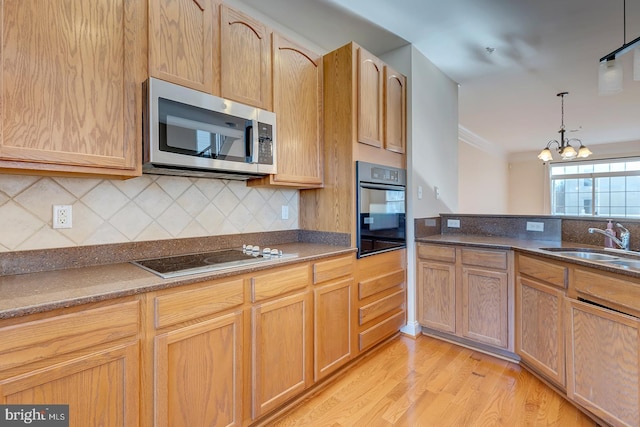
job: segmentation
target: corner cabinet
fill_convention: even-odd
[[[0,169],[6,172],[35,172],[43,174],[91,175],[129,177],[141,175],[141,85],[146,76],[145,46],[146,28],[146,2],[142,0],[113,0],[45,2],[29,0],[17,2],[2,1],[2,52],[0,113],[2,134],[0,142]]]
[[[207,93],[216,93],[219,85],[219,51],[220,47],[219,32],[219,1],[213,0],[155,0],[149,2],[149,72],[150,76]]]
[[[139,426],[140,384],[139,301],[130,299],[104,304],[95,304],[70,310],[57,310],[45,316],[33,315],[24,319],[10,319],[0,322],[0,333],[3,338],[0,344],[0,403],[15,405],[54,404],[69,404],[69,415],[74,426]]]
[[[513,328],[513,283],[509,273],[512,263],[512,255],[510,251],[503,250],[483,249],[418,243],[417,247],[418,285],[418,319],[420,324],[426,328],[425,332],[429,333],[429,329],[435,332],[457,337],[466,343],[475,343],[502,351],[513,351],[513,343],[509,333]]]
[[[322,131],[323,79],[322,57],[275,33],[272,37],[273,85],[273,105],[277,118],[276,128],[277,148],[277,174],[249,181],[248,186],[284,186],[294,188],[317,188],[323,185]]]

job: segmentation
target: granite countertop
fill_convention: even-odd
[[[0,319],[4,319],[110,299],[210,280],[302,262],[338,255],[353,253],[357,249],[348,247],[323,244],[294,242],[277,245],[284,253],[297,254],[297,258],[285,258],[263,263],[167,279],[162,278],[142,268],[127,262],[30,273],[0,276]]]
[[[566,256],[556,252],[545,250],[545,248],[554,249],[567,248],[582,248],[594,251],[606,250],[602,247],[572,242],[522,239],[494,236],[468,235],[458,234],[438,234],[414,239],[418,243],[451,244],[483,248],[494,249],[514,250],[559,261],[568,262],[605,271],[640,279],[640,269],[631,269],[617,265]],[[626,253],[617,250],[615,254],[625,258],[640,259],[640,253],[631,251]]]

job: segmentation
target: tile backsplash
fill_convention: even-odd
[[[142,241],[268,231],[292,230],[298,228],[299,195],[298,190],[253,188],[240,181],[147,175],[123,181],[119,180],[0,175],[0,252]],[[72,229],[52,229],[52,211],[54,205],[72,205]],[[288,220],[281,219],[282,206],[288,206]]]

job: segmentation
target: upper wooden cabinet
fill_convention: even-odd
[[[1,92],[0,109],[2,136],[0,143],[0,168],[6,171],[28,170],[41,173],[98,175],[131,177],[141,174],[140,150],[141,130],[141,84],[146,74],[146,62],[143,50],[146,33],[146,2],[142,0],[68,0],[52,2],[27,0],[0,3],[2,8]]]
[[[272,46],[273,60],[273,105],[277,120],[276,136],[277,140],[277,167],[278,173],[258,180],[251,181],[249,185],[271,185],[301,188],[316,188],[321,186],[323,182],[322,135],[322,80],[322,57],[302,47],[280,35],[274,33]]]
[[[221,97],[230,99],[264,109],[271,110],[271,44],[270,39],[271,33],[267,26],[249,16],[222,4],[220,25],[221,41]]]
[[[387,150],[403,154],[406,150],[406,77],[361,47],[357,48],[358,69],[358,141],[375,147],[383,147]]]
[[[213,0],[157,0],[149,2],[149,74],[154,77],[197,90],[209,93],[219,93],[219,51],[220,47],[219,26],[219,1]]]
[[[406,151],[406,101],[407,85],[405,76],[397,72],[385,64],[384,72],[384,147],[388,150],[404,154]]]
[[[382,147],[383,135],[383,83],[384,63],[379,59],[361,47],[357,48],[358,74],[358,141],[362,143],[378,147]]]

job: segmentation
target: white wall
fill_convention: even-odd
[[[467,142],[459,141],[459,213],[484,214],[503,214],[508,211],[509,167],[506,157],[501,154],[497,154]]]

